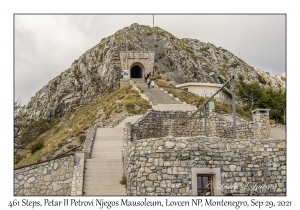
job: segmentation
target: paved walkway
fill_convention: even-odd
[[[120,184],[120,180],[122,179],[123,171],[122,153],[123,145],[124,131],[125,123],[128,122],[134,123],[143,115],[135,115],[137,116],[128,117],[115,127],[113,128],[98,128],[96,134],[93,146],[91,158],[86,160],[85,166],[84,185],[84,195],[110,195],[117,196],[126,195],[126,191],[125,186]]]
[[[152,88],[149,89],[147,83],[144,82],[144,79],[131,79],[136,82],[136,86],[137,84],[143,91],[144,89],[144,93],[154,105],[161,104],[183,104],[179,101],[176,101],[174,97],[169,96],[169,94],[161,90],[158,87]]]
[[[136,84],[138,86],[143,90],[144,90],[144,93],[152,103],[153,104],[153,108],[154,110],[167,111],[175,111],[179,110],[184,111],[192,111],[197,110],[196,106],[191,105],[189,104],[185,104],[171,96],[169,94],[157,87],[149,89],[147,83],[144,82],[144,79],[132,79]]]

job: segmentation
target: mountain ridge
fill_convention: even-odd
[[[176,81],[176,78],[183,77],[185,82],[198,82],[221,83],[228,78],[233,71],[244,76],[246,82],[262,79],[272,87],[278,87],[280,83],[279,79],[268,77],[260,70],[248,64],[227,50],[209,43],[202,42],[196,39],[183,38],[179,39],[170,33],[158,27],[152,27],[140,25],[136,23],[119,30],[114,34],[103,39],[95,46],[88,50],[72,63],[70,67],[52,80],[37,92],[23,109],[28,115],[32,119],[40,118],[54,120],[60,119],[68,113],[83,105],[87,104],[106,95],[114,90],[119,88],[118,84],[120,70],[121,72],[119,53],[121,51],[155,51],[154,66],[154,74],[159,74],[163,78]]]

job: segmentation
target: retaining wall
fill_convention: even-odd
[[[204,135],[204,112],[196,113],[187,123],[186,121],[193,112],[189,111],[165,111],[149,110],[147,114],[139,121],[125,128],[125,133],[129,134],[124,138],[130,141],[148,138],[154,138],[170,136],[176,137],[187,136],[197,136]],[[240,139],[266,139],[270,138],[270,133],[269,112],[261,109],[253,110],[253,122],[249,122],[237,117],[236,135]],[[233,123],[215,112],[206,112],[206,130],[207,136],[214,136],[224,138],[233,138]]]
[[[70,155],[65,157],[47,162],[30,166],[15,170],[14,177],[14,195],[71,195],[72,180],[73,176],[74,164],[74,155]]]
[[[127,195],[163,195],[170,196],[197,195],[197,174],[209,174],[213,175],[214,195],[225,195],[229,193],[236,195],[286,195],[286,144],[284,140],[278,140],[266,139],[268,140],[231,139],[214,137],[196,136],[194,137],[172,137],[156,138],[137,140],[129,142],[124,152],[124,167],[127,180]]]
[[[150,110],[142,119],[128,127],[125,132],[131,135],[126,137],[129,140],[135,140],[149,138],[154,138],[170,136],[176,137],[185,136],[195,136],[204,135],[204,124],[203,113],[199,113],[194,116],[188,123],[182,124],[190,116],[192,112],[186,111],[162,111]],[[214,136],[226,138],[233,138],[233,123],[223,118],[215,112],[209,113],[207,111],[207,136]],[[248,122],[244,122],[237,125],[237,138],[253,138],[253,124]]]
[[[83,195],[84,167],[86,158],[90,158],[92,148],[95,134],[97,127],[96,125],[90,125],[86,140],[83,145],[83,151],[79,151],[74,154],[63,157],[38,164],[35,164],[15,170],[14,173],[14,195],[20,196],[29,195],[63,195],[65,196],[70,195],[75,196],[79,196]]]

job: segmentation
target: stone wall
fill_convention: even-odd
[[[214,137],[197,136],[193,137],[168,137],[137,140],[129,143],[124,152],[124,166],[127,179],[127,195],[163,195],[170,196],[197,195],[196,182],[198,173],[210,174],[213,175],[213,180],[214,195],[225,195],[229,193],[236,195],[286,195],[286,143],[282,140],[267,140],[231,139]]]
[[[83,144],[83,150],[85,154],[85,158],[89,159],[91,156],[91,152],[93,145],[93,141],[94,143],[95,136],[97,129],[97,125],[95,124],[91,124],[89,127],[89,129],[87,133],[87,136],[84,143]]]
[[[203,113],[199,113],[194,116],[188,123],[182,124],[190,116],[192,112],[186,111],[162,111],[150,110],[143,118],[134,124],[131,125],[130,130],[125,131],[131,136],[127,137],[130,140],[135,140],[149,138],[153,138],[169,136],[179,137],[180,136],[193,136],[204,135],[204,122]],[[214,112],[208,113],[207,111],[207,136],[214,136],[226,138],[233,138],[233,123]],[[244,139],[253,138],[253,127],[251,123],[245,121],[237,124],[237,138]]]
[[[146,73],[151,72],[153,76],[153,67],[155,52],[149,51],[121,51],[120,54],[120,58],[121,70],[130,70],[133,65],[137,64],[142,67],[143,71],[143,75]]]
[[[97,127],[98,126],[91,124],[86,139],[83,145],[83,151],[79,151],[74,154],[52,160],[46,161],[42,163],[32,165],[18,169],[14,170],[14,195],[20,196],[29,195],[65,195],[79,196],[83,195],[83,185],[84,175],[85,159],[90,157],[93,144]]]
[[[22,195],[71,195],[71,188],[73,175],[74,165],[74,155],[69,155],[60,159],[56,159],[51,161],[33,165],[15,170],[14,177],[14,195],[18,196]]]
[[[269,113],[270,109],[256,109],[251,112],[253,117],[253,124],[254,138],[258,139],[262,139],[267,138],[270,136],[270,128]]]

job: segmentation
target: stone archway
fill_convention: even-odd
[[[133,78],[143,78],[144,73],[143,68],[139,65],[133,65],[130,70],[130,77]]]
[[[126,70],[130,71],[131,77],[132,78],[143,78],[143,74],[151,72],[152,76],[153,74],[153,68],[155,52],[149,51],[121,51],[120,54],[121,71]]]

